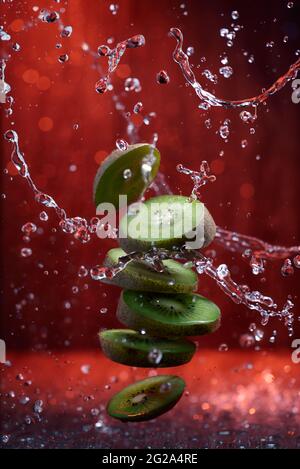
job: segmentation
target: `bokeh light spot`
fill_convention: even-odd
[[[22,77],[25,82],[29,84],[34,84],[38,81],[39,77],[39,74],[37,70],[33,69],[28,69],[23,73]]]
[[[40,118],[38,122],[38,126],[40,129],[41,130],[45,132],[50,131],[53,127],[53,120],[49,117],[45,116],[45,117]]]
[[[252,198],[255,192],[254,186],[250,183],[243,183],[240,187],[240,194],[243,198],[248,199]]]

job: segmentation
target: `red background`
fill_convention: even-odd
[[[15,102],[11,118],[2,117],[2,130],[17,129],[33,177],[39,187],[54,197],[70,216],[80,215],[89,218],[95,215],[92,197],[92,182],[100,160],[114,148],[116,138],[126,138],[126,127],[123,119],[114,107],[111,91],[102,96],[95,93],[94,85],[100,76],[89,53],[82,51],[81,44],[86,41],[94,51],[111,36],[117,42],[138,33],[145,35],[146,47],[126,51],[119,68],[112,78],[116,93],[123,93],[125,76],[139,77],[142,87],[141,93],[130,93],[121,98],[130,112],[137,101],[143,101],[145,115],[153,110],[158,114],[149,126],[142,125],[139,130],[142,141],[150,140],[154,132],[158,132],[163,170],[173,191],[191,192],[190,180],[174,171],[179,162],[196,170],[203,158],[210,162],[218,180],[203,190],[203,198],[219,226],[262,238],[272,243],[290,245],[299,243],[298,176],[299,172],[298,145],[300,107],[292,103],[290,84],[260,108],[254,136],[249,134],[249,126],[242,123],[236,110],[214,109],[206,113],[198,109],[198,101],[191,88],[186,87],[178,66],[171,60],[175,41],[167,36],[170,26],[180,27],[184,33],[185,47],[194,46],[195,52],[191,59],[198,79],[219,96],[236,99],[254,95],[270,84],[296,60],[295,52],[299,45],[299,7],[288,9],[285,1],[261,2],[256,6],[251,2],[212,1],[208,2],[186,1],[187,17],[178,1],[164,0],[160,2],[121,0],[115,17],[109,10],[109,2],[75,0],[71,2],[32,1],[1,5],[4,29],[21,45],[21,52],[13,52],[6,43],[1,44],[12,57],[7,66],[6,81],[11,85]],[[87,278],[81,279],[76,276],[80,265],[90,266],[100,263],[110,243],[95,239],[85,246],[57,229],[57,218],[48,211],[49,222],[39,221],[41,209],[34,201],[28,185],[15,172],[9,161],[11,145],[2,141],[3,154],[2,165],[10,174],[1,173],[2,191],[7,197],[1,200],[2,240],[1,336],[10,348],[15,347],[39,349],[63,347],[67,348],[96,346],[98,328],[117,325],[114,314],[120,289],[102,285]],[[217,345],[224,342],[233,347],[238,345],[238,338],[257,317],[242,306],[234,305],[207,277],[200,277],[200,291],[220,305],[223,313],[223,327],[211,337],[201,339],[201,343]],[[268,264],[265,281],[253,277],[244,263],[218,248],[218,262],[227,262],[233,269],[235,279],[274,296],[281,306],[290,292],[296,300],[300,272],[285,280],[280,273],[280,264]],[[36,5],[58,9],[67,6],[61,17],[64,25],[73,25],[73,35],[67,39],[60,39],[57,24],[36,22],[37,14],[31,8]],[[230,79],[220,77],[216,87],[200,75],[207,68],[216,73],[221,65],[219,56],[225,51],[235,72]],[[238,9],[243,30],[239,32],[232,48],[226,47],[224,38],[219,37],[219,28],[231,26],[230,11]],[[43,234],[35,233],[28,245],[23,241],[22,225],[30,220],[43,230]],[[229,143],[225,143],[216,133],[225,118],[231,118]],[[171,79],[168,86],[158,85],[155,80],[156,72],[166,69]],[[29,246],[34,253],[28,259],[21,258],[20,249]],[[277,345],[291,342],[282,328]],[[245,197],[243,184],[253,185],[253,196]],[[68,53],[71,59],[65,64],[58,63],[58,55]],[[265,346],[272,329],[281,329],[276,321],[267,328]],[[253,64],[248,63],[243,51],[256,56]],[[105,71],[106,59],[99,57],[96,61]],[[212,128],[207,130],[204,120],[212,119]],[[273,49],[266,48],[267,41],[275,41]],[[240,142],[248,139],[248,146],[243,150]],[[78,167],[74,173],[68,170],[73,163]],[[99,314],[102,307],[108,308],[107,314]],[[59,51],[55,46],[59,41],[64,45]],[[72,286],[80,288],[77,294],[72,293]],[[71,303],[70,310],[63,307],[66,301]],[[285,35],[289,36],[288,43],[282,42]],[[207,59],[204,64],[199,61],[204,55]],[[295,325],[299,335],[299,322]]]

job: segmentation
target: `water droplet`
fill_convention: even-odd
[[[97,50],[99,56],[107,56],[111,53],[111,49],[106,45],[100,45]]]
[[[239,339],[240,346],[244,348],[248,348],[253,346],[255,343],[255,339],[253,335],[251,334],[242,334]]]
[[[104,307],[100,309],[100,314],[106,314],[108,310],[108,308]]]
[[[186,53],[189,57],[193,55],[194,53],[194,47],[190,46],[189,46],[186,51]]]
[[[226,343],[222,343],[218,348],[219,351],[222,352],[227,352],[229,349],[228,345]]]
[[[40,220],[43,221],[47,221],[49,217],[48,218],[48,214],[44,211],[42,211],[39,215]]]
[[[104,77],[99,80],[98,81],[95,85],[95,89],[97,93],[102,94],[103,94],[107,91],[108,87],[108,78],[106,77]]]
[[[139,79],[130,77],[126,79],[124,85],[125,91],[129,92],[133,91],[138,92],[140,92],[142,88],[141,87]]]
[[[31,256],[32,254],[32,249],[28,248],[22,248],[20,252],[21,256],[21,257],[26,258]]]
[[[88,269],[84,266],[83,265],[81,266],[80,267],[78,271],[78,277],[83,278],[87,276],[88,274]]]
[[[232,67],[228,66],[224,66],[219,69],[220,74],[224,76],[224,78],[230,78],[232,76],[233,72],[233,71]]]
[[[13,43],[12,48],[13,50],[17,52],[21,50],[21,46],[17,43]]]
[[[21,229],[23,233],[27,234],[25,235],[30,235],[30,234],[35,232],[37,231],[37,227],[34,223],[28,222],[27,223],[23,225]]]
[[[236,11],[232,11],[231,16],[233,20],[237,20],[239,18],[239,14],[238,11],[234,10]]]
[[[64,63],[68,61],[69,59],[69,58],[68,54],[63,54],[59,56],[58,60],[60,63]]]
[[[294,269],[292,263],[293,262],[289,259],[286,259],[283,264],[281,268],[281,274],[284,276],[290,276],[294,274]]]
[[[132,171],[129,169],[125,169],[123,172],[123,178],[126,180],[130,179],[132,176]]]
[[[89,374],[91,367],[91,365],[89,364],[86,364],[82,365],[80,369],[83,374]]]
[[[300,268],[300,255],[296,255],[298,256],[295,256],[293,260],[294,264],[294,265],[296,268]]]
[[[119,7],[119,5],[117,4],[110,4],[109,7],[110,12],[114,15],[116,15],[118,11]]]
[[[294,3],[295,2],[288,2],[287,4],[287,8],[291,9],[292,7],[293,9]]]
[[[6,435],[2,435],[1,438],[2,443],[7,444],[10,438],[9,435],[5,434]]]
[[[159,391],[161,393],[165,393],[170,392],[172,388],[172,384],[169,382],[165,382],[167,383],[164,383],[160,386]]]
[[[61,37],[66,38],[70,37],[73,31],[73,30],[72,26],[67,26],[65,27],[64,27],[61,33]]]
[[[123,139],[117,139],[116,142],[116,148],[121,151],[126,151],[128,147],[128,143]]]
[[[90,274],[92,278],[92,279],[97,280],[101,280],[105,278],[106,278],[106,270],[104,267],[96,266],[91,269],[90,270]]]
[[[248,143],[249,142],[245,139],[241,141],[241,146],[243,149],[247,147]]]
[[[158,365],[156,364],[159,364],[161,362],[163,355],[161,351],[161,350],[154,348],[149,352],[148,357],[148,359],[150,363]]]
[[[257,329],[257,327],[254,331],[254,337],[257,342],[259,342],[263,339],[264,335],[264,333],[261,329]]]
[[[142,102],[137,102],[134,107],[133,110],[133,111],[135,114],[139,114],[142,110],[143,109],[143,105]]]
[[[160,84],[168,84],[170,80],[170,79],[166,71],[164,70],[162,70],[157,74],[156,79],[157,83]]]
[[[39,414],[43,412],[43,401],[41,400],[36,400],[34,404],[33,409],[35,413]]]

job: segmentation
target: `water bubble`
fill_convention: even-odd
[[[248,111],[243,111],[240,113],[240,117],[243,122],[248,123],[253,121],[253,115]]]
[[[284,36],[283,41],[285,43],[287,43],[289,38],[288,36]]]
[[[137,102],[134,106],[133,111],[135,114],[139,114],[142,110],[143,109],[143,105],[142,102]]]
[[[108,308],[104,307],[100,309],[100,314],[106,314],[108,310]]]
[[[248,61],[250,64],[254,63],[255,60],[254,55],[251,54],[248,59]]]
[[[230,78],[232,76],[233,72],[233,71],[232,67],[228,66],[224,66],[219,69],[220,74],[224,76],[224,78]]]
[[[85,364],[81,366],[80,369],[83,374],[89,374],[91,367],[91,365],[89,364]]]
[[[118,11],[119,7],[119,5],[117,4],[110,4],[109,7],[110,12],[114,15],[116,15]]]
[[[186,53],[189,57],[193,55],[194,53],[194,47],[190,46],[189,46],[186,51]]]
[[[226,343],[222,343],[218,348],[218,351],[223,352],[227,352],[229,349],[228,345]]]
[[[41,9],[40,19],[42,19],[42,21],[49,23],[54,23],[58,21],[60,17],[59,13],[58,13],[55,11],[49,12],[42,10]]]
[[[228,125],[221,125],[219,129],[219,133],[222,139],[223,138],[225,140],[227,139],[230,133]]]
[[[2,443],[6,444],[6,442],[7,444],[10,438],[9,435],[5,434],[6,435],[2,435],[1,438]]]
[[[148,357],[149,362],[156,365],[160,363],[162,359],[163,355],[161,351],[161,350],[154,348],[149,352]]]
[[[101,280],[105,278],[106,278],[106,270],[104,267],[96,266],[91,269],[90,270],[90,274],[92,278],[92,279],[97,280]]]
[[[12,48],[13,50],[17,52],[21,50],[21,48],[20,44],[16,43],[13,43]]]
[[[239,339],[240,346],[244,348],[248,348],[253,346],[255,343],[255,339],[253,335],[251,334],[242,334]]]
[[[145,37],[142,35],[135,35],[127,40],[126,43],[126,47],[129,48],[135,48],[140,47],[145,45],[146,41],[145,42]]]
[[[78,271],[78,277],[83,278],[87,276],[88,274],[88,269],[84,266],[83,265],[81,266],[80,267]]]
[[[43,404],[44,404],[42,400],[36,400],[34,404],[33,409],[35,413],[39,414],[43,412]]]
[[[273,42],[275,41],[270,41],[266,43],[266,47],[269,48],[273,48],[275,43]]]
[[[128,143],[123,139],[117,139],[116,142],[116,148],[121,151],[126,151],[128,147]]]
[[[47,221],[49,217],[48,218],[48,214],[44,211],[42,211],[39,215],[39,219],[42,221]]]
[[[170,79],[166,71],[165,70],[161,70],[156,76],[156,80],[158,84],[168,84],[170,80]]]
[[[125,91],[129,92],[131,91],[140,92],[142,88],[140,82],[138,78],[136,78],[130,77],[126,79],[124,85]]]
[[[294,269],[292,263],[293,262],[289,259],[286,259],[283,264],[281,268],[281,274],[286,277],[294,274]]]
[[[4,31],[2,27],[0,27],[0,40],[5,41],[9,41],[11,38],[11,36],[7,33]]]
[[[259,342],[263,339],[264,335],[264,333],[261,329],[257,329],[257,327],[254,332],[254,337],[257,342]]]
[[[83,244],[84,244],[90,241],[90,235],[86,227],[82,226],[77,229],[74,235],[75,239],[76,239],[82,243]]]
[[[23,233],[27,234],[25,235],[30,235],[32,233],[36,232],[37,228],[37,227],[34,223],[28,222],[27,223],[23,225],[21,229]]]
[[[298,255],[294,257],[293,261],[294,265],[296,268],[300,268],[300,255]]]
[[[160,386],[159,391],[161,393],[165,393],[170,392],[172,388],[172,384],[169,382],[165,382],[167,383],[164,383]]]
[[[31,256],[32,254],[32,249],[28,248],[22,248],[20,252],[21,256],[21,257],[26,258]]]
[[[210,70],[206,69],[202,72],[203,77],[204,76],[210,81],[215,84],[217,84],[218,79],[217,75],[213,74]]]
[[[58,60],[60,63],[64,63],[68,61],[69,59],[69,58],[68,54],[63,54],[59,56]]]
[[[72,26],[65,26],[62,31],[61,33],[61,37],[66,38],[70,37],[73,31],[73,30]]]
[[[130,179],[132,176],[132,171],[129,169],[125,169],[123,172],[123,178],[126,180]]]
[[[294,3],[295,2],[288,2],[287,4],[287,8],[291,9],[292,7],[293,9]]]
[[[224,65],[227,65],[228,63],[228,57],[226,56],[221,59],[221,63]]]
[[[234,10],[236,11],[232,11],[231,16],[233,20],[237,20],[239,18],[239,14],[238,11]]]
[[[241,141],[241,146],[243,149],[247,147],[248,143],[249,142],[245,139]]]
[[[107,56],[111,53],[111,49],[106,45],[100,45],[97,50],[99,56]]]
[[[106,77],[104,77],[97,81],[97,83],[95,85],[95,89],[97,93],[102,94],[103,94],[107,91],[108,87],[108,78]]]

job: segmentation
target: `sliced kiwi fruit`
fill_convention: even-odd
[[[162,262],[165,268],[165,272],[158,272],[147,266],[146,262],[133,261],[124,269],[111,279],[103,279],[103,282],[116,285],[126,289],[131,289],[144,291],[184,293],[189,293],[197,290],[198,282],[198,278],[196,273],[192,269],[184,267],[180,262],[169,259]],[[108,267],[114,267],[118,262],[120,257],[127,255],[121,248],[114,248],[108,252],[104,261],[104,265]]]
[[[154,247],[158,248],[171,249],[185,245],[187,241],[193,241],[196,235],[195,231],[197,230],[199,242],[196,248],[202,248],[207,246],[214,239],[216,231],[216,227],[213,219],[204,204],[197,200],[190,200],[190,197],[175,195],[164,195],[151,198],[142,204],[130,206],[127,213],[121,220],[119,228],[119,244],[126,252],[139,251],[147,251]]]
[[[198,294],[165,294],[150,292],[142,292],[130,290],[123,291],[118,305],[117,316],[121,323],[132,329],[139,331],[143,330],[148,334],[159,337],[176,336],[195,336],[213,332],[217,329],[220,323],[220,309],[211,301]]]
[[[103,162],[99,168],[95,178],[93,187],[94,201],[96,206],[103,202],[112,203],[117,210],[119,207],[119,194],[127,195],[127,203],[130,204],[140,198],[144,191],[157,174],[160,162],[160,153],[154,146],[146,143],[139,143],[141,144],[129,145],[125,151],[117,150],[113,151]]]
[[[150,420],[161,415],[171,409],[179,400],[183,393],[185,387],[185,383],[183,379],[177,376],[171,375],[160,375],[142,380],[128,386],[112,397],[107,406],[107,412],[112,417],[124,421],[143,421]]]
[[[102,350],[106,356],[115,362],[130,366],[139,367],[169,367],[178,366],[189,362],[194,354],[196,347],[194,343],[186,339],[180,338],[163,338],[151,337],[142,334],[136,331],[124,329],[113,329],[100,332],[99,337]]]

